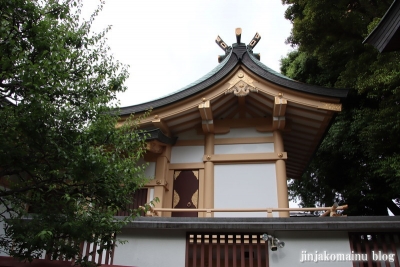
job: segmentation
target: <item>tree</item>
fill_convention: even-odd
[[[373,47],[361,42],[377,24],[390,5],[391,1],[342,0],[338,1],[318,0],[319,1],[285,0],[282,2],[289,5],[285,15],[293,24],[292,32],[287,41],[298,49],[282,61],[282,72],[292,78],[301,81],[320,85],[353,89],[343,106],[344,110],[337,116],[330,129],[301,180],[292,182],[290,186],[290,194],[292,198],[300,198],[302,205],[331,205],[333,201],[346,202],[349,206],[348,213],[352,215],[387,215],[388,207],[395,215],[400,215],[400,210],[393,200],[400,201],[400,165],[399,161],[400,149],[400,122],[399,118],[400,104],[400,54],[396,52],[381,54]]]
[[[1,179],[0,196],[1,205],[0,220],[4,225],[4,234],[0,236],[0,248],[10,255],[25,260],[31,260],[45,252],[54,259],[61,255],[75,259],[83,264],[88,258],[79,258],[79,246],[81,241],[98,242],[101,248],[109,248],[112,244],[113,233],[118,232],[125,221],[115,221],[113,216],[117,210],[124,209],[131,200],[131,194],[143,184],[143,165],[137,164],[144,152],[144,135],[135,130],[137,121],[133,119],[124,126],[116,128],[117,119],[115,107],[116,93],[126,90],[123,83],[127,77],[127,68],[113,58],[105,42],[105,36],[109,28],[99,33],[91,33],[91,26],[102,5],[98,7],[88,21],[84,21],[79,17],[82,4],[80,0],[2,0],[0,14],[0,119],[0,175]]]

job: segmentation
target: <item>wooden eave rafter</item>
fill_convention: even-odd
[[[305,110],[297,107],[289,106],[291,107],[286,110],[286,116],[300,117],[308,119],[315,121],[324,121],[326,117],[329,117],[330,118],[332,113],[330,112],[325,112],[321,113],[320,110],[316,110],[313,112],[309,110]]]
[[[318,129],[322,126],[327,126],[328,124],[325,119],[321,121],[322,120],[317,120],[312,118],[304,117],[293,115],[287,115],[286,117],[291,120],[294,124],[299,125],[302,127],[316,128]]]
[[[237,104],[237,99],[235,102],[235,106],[232,106],[226,109],[224,113],[220,114],[220,119],[232,119],[238,114],[239,110]]]
[[[256,103],[264,109],[266,108],[272,112],[273,107],[274,103],[274,99],[275,95],[269,95],[262,92],[258,94],[249,94],[247,98],[247,102],[252,103]]]
[[[222,100],[212,102],[214,118],[217,119],[225,118],[228,114],[232,113],[236,108],[237,98],[235,97],[226,96],[222,98],[220,99]],[[221,106],[223,105],[217,106],[221,103],[219,102],[222,102],[226,105]],[[223,100],[225,99],[230,99],[227,101]]]
[[[266,113],[261,111],[263,110],[259,110],[257,109],[252,106],[247,106],[246,109],[246,113],[247,113],[252,117],[254,118],[259,117],[263,117],[265,114]]]
[[[188,110],[184,113],[182,113],[173,117],[168,118],[166,121],[170,128],[175,130],[175,128],[179,127],[182,125],[189,123],[189,124],[193,122],[198,123],[200,120],[200,116],[198,110],[194,109],[190,109],[192,110]]]
[[[181,123],[174,126],[173,129],[174,134],[176,134],[180,133],[185,132],[191,129],[200,127],[200,120],[192,120],[190,121],[185,123]]]
[[[319,129],[312,128],[306,127],[308,128],[303,127],[303,125],[297,124],[293,124],[292,122],[292,130],[296,132],[308,134],[313,135],[315,135],[319,133]]]

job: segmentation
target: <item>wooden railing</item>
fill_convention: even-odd
[[[164,208],[160,208],[150,207],[150,211],[147,212],[146,216],[159,216],[157,212],[181,212],[206,213],[206,217],[212,217],[212,214],[216,212],[266,212],[268,217],[273,217],[273,212],[292,211],[305,211],[303,212],[312,211],[324,211],[321,217],[330,215],[330,217],[343,216],[335,212],[338,210],[344,210],[348,208],[348,205],[339,206],[335,203],[332,207],[324,207],[302,208],[256,208],[236,209],[218,208],[208,209],[204,208],[200,209],[182,209]],[[145,207],[139,207],[144,208]]]

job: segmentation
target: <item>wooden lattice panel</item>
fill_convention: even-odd
[[[227,267],[269,267],[268,248],[267,243],[262,239],[260,234],[243,233],[189,233],[187,236],[186,261],[186,267],[202,267],[206,266]]]

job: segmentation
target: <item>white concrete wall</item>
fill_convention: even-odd
[[[204,146],[173,146],[171,152],[171,163],[196,163],[203,162],[204,148]]]
[[[186,234],[178,231],[143,230],[137,229],[139,230],[125,230],[116,237],[119,239],[128,241],[128,243],[118,245],[114,253],[114,259],[113,264],[120,265],[143,267],[154,267],[158,266],[167,267],[172,267],[185,266]]]
[[[214,170],[214,208],[261,208],[278,207],[277,196],[275,163],[264,163],[262,164],[241,164],[215,165]],[[240,213],[228,212],[214,214],[215,217],[266,217],[268,213],[258,212],[245,212]]]
[[[308,266],[329,267],[334,266],[347,267],[351,267],[353,266],[351,261],[317,261],[319,262],[304,261],[304,255],[307,253],[316,254],[324,254],[326,251],[327,254],[343,254],[347,255],[351,253],[348,235],[346,232],[307,231],[296,232],[288,231],[284,232],[280,231],[273,233],[268,233],[276,237],[281,241],[285,242],[285,248],[279,248],[274,252],[269,249],[269,267],[282,266],[302,266],[306,267]]]

